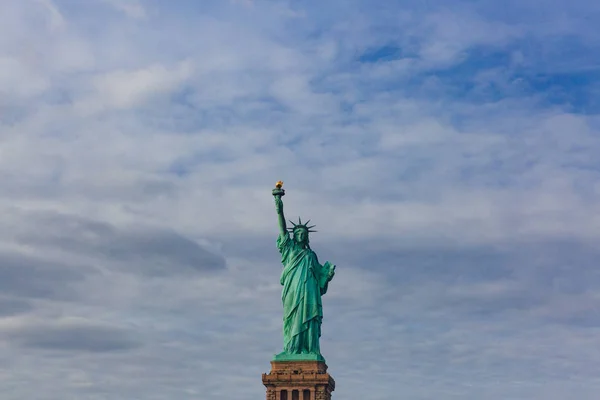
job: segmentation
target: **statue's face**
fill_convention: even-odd
[[[297,229],[296,231],[295,229],[294,235],[295,241],[301,244],[303,244],[307,242],[308,236],[308,232],[304,229]]]

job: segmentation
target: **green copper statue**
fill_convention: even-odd
[[[309,234],[314,226],[308,226],[308,221],[303,224],[299,218],[297,224],[290,221],[294,227],[287,228],[284,216],[282,197],[286,194],[282,188],[284,182],[278,181],[273,192],[280,230],[277,245],[282,257],[283,270],[281,274],[280,282],[283,287],[282,296],[284,312],[283,321],[284,351],[275,356],[275,360],[313,360],[324,361],[320,352],[319,339],[321,335],[321,326],[323,315],[321,297],[327,292],[328,284],[334,276],[335,265],[326,262],[323,266],[318,262],[317,255],[309,248]]]

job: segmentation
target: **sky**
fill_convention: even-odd
[[[321,348],[336,384],[333,399],[593,400],[600,394],[600,248],[600,29],[600,3],[586,0],[422,0],[418,1],[108,0],[0,0],[0,223],[0,396],[3,400],[260,399],[266,394],[260,378],[282,346],[281,264],[276,245],[278,228],[271,190],[278,179],[285,181],[285,214],[291,219],[311,219],[319,232],[311,235],[311,246],[322,262],[329,260],[338,267],[325,298]]]

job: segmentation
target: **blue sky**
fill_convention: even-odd
[[[5,228],[0,233],[0,391],[1,399],[256,399],[265,396],[260,374],[268,371],[270,358],[281,349],[281,314],[276,216],[270,192],[276,180],[285,180],[287,217],[311,219],[318,227],[310,242],[320,259],[337,264],[336,275],[325,298],[322,350],[337,384],[334,398],[382,400],[402,397],[414,399],[596,399],[600,389],[600,273],[597,266],[600,231],[600,29],[600,5],[587,1],[406,1],[402,2],[314,1],[0,0],[0,218]]]

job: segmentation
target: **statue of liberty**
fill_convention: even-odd
[[[286,195],[282,187],[284,182],[278,181],[273,192],[279,225],[279,235],[277,241],[277,246],[281,254],[283,269],[280,280],[282,287],[282,299],[284,312],[283,321],[284,351],[275,356],[275,360],[311,360],[324,361],[320,351],[319,341],[321,334],[321,326],[323,315],[321,297],[327,292],[328,284],[333,278],[336,266],[327,262],[323,265],[318,262],[317,255],[311,249],[309,245],[309,234],[314,226],[308,226],[308,221],[303,224],[300,218],[297,223],[291,222],[292,227],[287,228],[283,210],[282,196]]]

